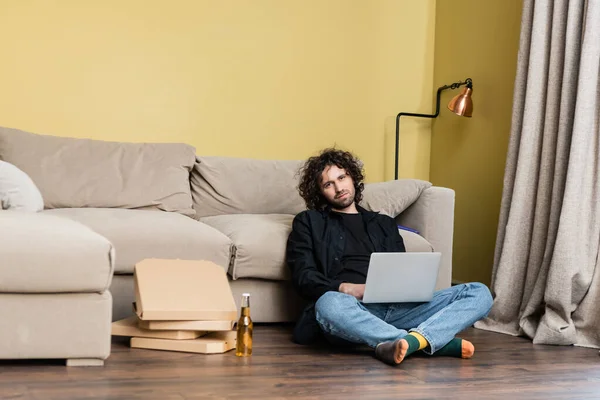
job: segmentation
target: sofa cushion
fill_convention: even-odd
[[[232,244],[228,237],[211,227],[195,220],[179,214],[155,211],[116,209],[78,208],[73,209],[62,209],[46,210],[42,213],[60,216],[77,221],[89,227],[106,238],[114,245],[116,252],[115,273],[133,273],[134,265],[145,258],[204,260],[212,261],[227,270],[230,260]]]
[[[229,237],[232,241],[235,248],[228,274],[234,279],[245,278],[257,278],[273,280],[289,280],[290,276],[285,261],[285,251],[294,216],[285,214],[250,215],[245,214],[202,217],[200,221],[215,228]],[[434,247],[425,239],[416,233],[404,230],[399,230],[405,244],[406,250],[410,252],[432,252]]]
[[[289,280],[289,272],[285,263],[285,252],[288,238],[294,216],[285,214],[252,215],[248,214],[238,214],[207,217],[201,219],[201,221],[221,231],[231,239],[235,247],[235,251],[229,271],[233,279],[249,277],[276,280]]]
[[[0,159],[15,165],[30,176],[42,193],[46,208],[109,207],[135,209],[151,208],[182,213],[190,216],[194,214],[189,184],[189,174],[195,162],[195,149],[187,144],[167,143],[148,144],[111,142],[96,140],[67,138],[34,134],[14,129],[0,128]]]
[[[424,238],[418,234],[410,231],[402,230],[402,228],[399,232],[403,239],[405,246],[406,252],[433,252],[434,250],[433,246]]]
[[[109,287],[114,267],[114,251],[110,241],[83,225],[71,220],[43,213],[34,213],[18,211],[0,211],[0,293],[51,293],[74,292],[103,292]]]
[[[0,160],[0,209],[6,209],[22,211],[35,212],[42,211],[44,204],[41,194],[35,184],[27,174],[15,166],[7,162]]]
[[[254,278],[276,280],[290,280],[290,274],[285,262],[285,253],[288,237],[292,229],[293,215],[283,214],[266,214],[262,215],[248,214],[231,214],[200,218],[200,221],[215,228],[229,237],[234,245],[234,252],[229,269],[229,274],[233,279],[246,278]],[[434,247],[424,238],[416,233],[404,230],[399,230],[407,251],[414,252],[432,252]]]
[[[227,214],[296,214],[305,209],[305,205],[297,190],[298,178],[296,174],[302,162],[298,161],[270,160],[258,160],[239,158],[215,157],[198,157],[190,178],[192,194],[197,217],[202,217]]]
[[[424,190],[432,186],[430,182],[414,179],[401,179],[397,180],[366,184],[363,193],[363,198],[360,204],[367,210],[376,211],[394,218],[416,201]]]

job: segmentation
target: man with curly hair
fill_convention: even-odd
[[[374,252],[405,252],[405,246],[394,218],[366,210],[358,205],[362,199],[364,177],[361,162],[349,152],[333,149],[325,149],[317,156],[309,158],[300,171],[299,191],[308,208],[295,217],[287,245],[286,260],[292,275],[292,283],[300,295],[310,302],[294,328],[294,342],[307,345],[322,335],[332,344],[366,344],[375,349],[375,357],[391,365],[398,365],[409,355],[419,350],[427,354],[471,358],[474,352],[474,344],[454,336],[488,314],[492,304],[492,298],[488,288],[480,283],[462,284],[436,292],[429,303],[362,303],[370,255]]]

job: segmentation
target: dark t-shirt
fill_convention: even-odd
[[[345,242],[344,253],[342,259],[343,269],[336,275],[335,279],[350,283],[361,284],[365,284],[371,253],[375,251],[369,237],[361,214],[350,214],[340,213],[345,230]]]

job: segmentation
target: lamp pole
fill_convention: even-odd
[[[464,82],[460,81],[451,84],[442,86],[437,89],[436,102],[436,109],[434,114],[427,114],[413,113],[401,112],[397,115],[396,119],[395,132],[395,180],[399,179],[398,178],[399,140],[399,130],[400,118],[403,116],[415,117],[428,118],[436,118],[439,114],[441,92],[447,89],[455,89],[461,86],[466,84],[470,89],[472,86],[472,80],[468,77]]]

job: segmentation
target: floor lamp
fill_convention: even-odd
[[[448,105],[448,109],[460,116],[471,117],[472,115],[473,106],[471,96],[473,89],[472,78],[467,78],[464,82],[461,81],[439,87],[437,91],[436,110],[434,114],[423,114],[402,112],[398,114],[396,118],[395,167],[395,179],[398,180],[399,137],[399,127],[400,117],[404,116],[428,118],[436,118],[439,114],[441,92],[447,89],[455,89],[463,85],[466,85],[462,92],[451,100]]]

